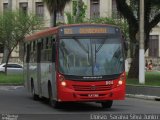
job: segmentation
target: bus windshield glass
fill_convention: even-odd
[[[104,38],[98,38],[90,37],[82,38],[78,37],[68,38],[64,38],[60,39],[59,46],[59,72],[64,74],[65,75],[84,76],[98,76],[119,74],[123,72],[124,70],[124,58],[121,40],[119,36],[116,37],[115,35],[109,35],[111,36],[107,36]]]

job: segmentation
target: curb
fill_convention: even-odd
[[[24,84],[11,83],[0,83],[0,86],[24,86]]]
[[[134,94],[136,95],[132,94],[126,94],[126,97],[130,98],[134,98],[147,100],[160,101],[160,97],[156,96],[150,96],[139,94]]]

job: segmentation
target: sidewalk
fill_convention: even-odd
[[[151,100],[160,101],[160,86],[149,86],[135,85],[127,85],[126,88],[126,97],[133,98],[143,99],[147,100]]]
[[[160,97],[156,96],[142,95],[134,94],[136,95],[132,94],[126,94],[126,97],[131,98],[135,98],[149,100],[160,101]]]

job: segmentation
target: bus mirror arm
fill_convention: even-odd
[[[124,41],[124,45],[125,51],[128,51],[129,47],[129,45],[128,41]]]

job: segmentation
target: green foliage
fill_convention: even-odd
[[[128,40],[129,39],[128,24],[125,20],[120,19],[116,19],[104,17],[98,18],[89,19],[85,19],[86,15],[87,6],[82,2],[83,3],[79,3],[79,12],[80,10],[79,16],[75,16],[77,15],[77,1],[73,1],[73,11],[72,15],[71,13],[65,13],[67,17],[67,22],[68,20],[67,24],[83,23],[104,24],[110,24],[114,25],[119,26],[122,31],[123,32],[125,37]],[[78,17],[78,19],[75,18]]]
[[[1,77],[0,82],[0,84],[9,84],[16,85],[23,84],[24,83],[23,79],[23,75],[22,74],[18,75],[17,74],[7,75],[7,76],[3,74],[0,73],[0,79]]]
[[[73,16],[76,16],[77,10],[77,1],[73,1],[73,5],[72,3],[73,7]]]
[[[126,21],[124,20],[115,19],[111,18],[104,18],[103,17],[99,18],[89,19],[88,22],[89,23],[104,24],[110,24],[118,26],[122,31],[124,35],[127,40],[129,39],[129,35],[128,30],[129,28],[127,27],[129,27]]]
[[[79,1],[78,8],[79,10],[76,11],[76,18],[75,19],[77,23],[81,23],[85,21],[84,20],[86,16],[86,11],[87,7],[84,3],[83,1]]]
[[[67,22],[68,20],[67,24],[82,23],[86,22],[85,21],[87,7],[82,0],[80,3],[78,0],[79,4],[78,2],[78,6],[77,6],[77,1],[74,1],[73,2],[73,13],[65,12],[67,13],[65,13],[67,17]],[[80,10],[77,10],[77,8],[78,7],[78,9]]]
[[[145,85],[158,86],[160,86],[160,76],[159,72],[154,72],[150,71],[152,72],[146,72],[145,75],[145,79],[146,77],[145,81]],[[139,83],[138,79],[129,79],[128,77],[127,82],[127,84],[132,84],[139,85]]]
[[[138,65],[139,59],[139,54],[138,56],[139,48],[139,36],[138,38],[139,32],[139,20],[140,12],[139,7],[140,9],[140,3],[139,5],[140,0],[116,0],[117,9],[120,14],[126,19],[129,25],[129,38],[131,45],[130,43],[131,57],[133,58],[132,61],[128,76],[131,78],[138,78],[139,74],[139,63]],[[160,13],[159,9],[160,4],[159,0],[144,0],[144,33],[145,37],[144,42],[144,50],[147,51],[149,47],[149,37],[150,33],[155,26],[160,22]],[[129,3],[131,4],[128,4]]]
[[[65,13],[67,17],[67,24],[74,24],[75,22],[74,21],[74,17],[71,13],[67,12]]]
[[[0,38],[1,42],[5,45],[6,48],[10,50],[14,48],[20,41],[22,41],[25,36],[25,35],[29,34],[34,30],[39,29],[42,24],[41,20],[37,17],[34,15],[27,15],[22,12],[18,11],[18,12],[5,11],[5,13],[0,15]]]
[[[19,42],[23,42],[24,38],[27,34],[29,34],[33,32],[33,30],[37,30],[38,29],[42,26],[42,21],[35,15],[31,15],[33,14],[28,15],[20,11],[15,12],[11,11],[5,11],[3,15],[2,13],[0,16],[0,37],[1,45],[2,43],[9,52],[7,56],[6,64],[8,63],[9,59],[10,56],[15,47],[17,46]],[[5,69],[5,70],[7,74],[7,69]]]

